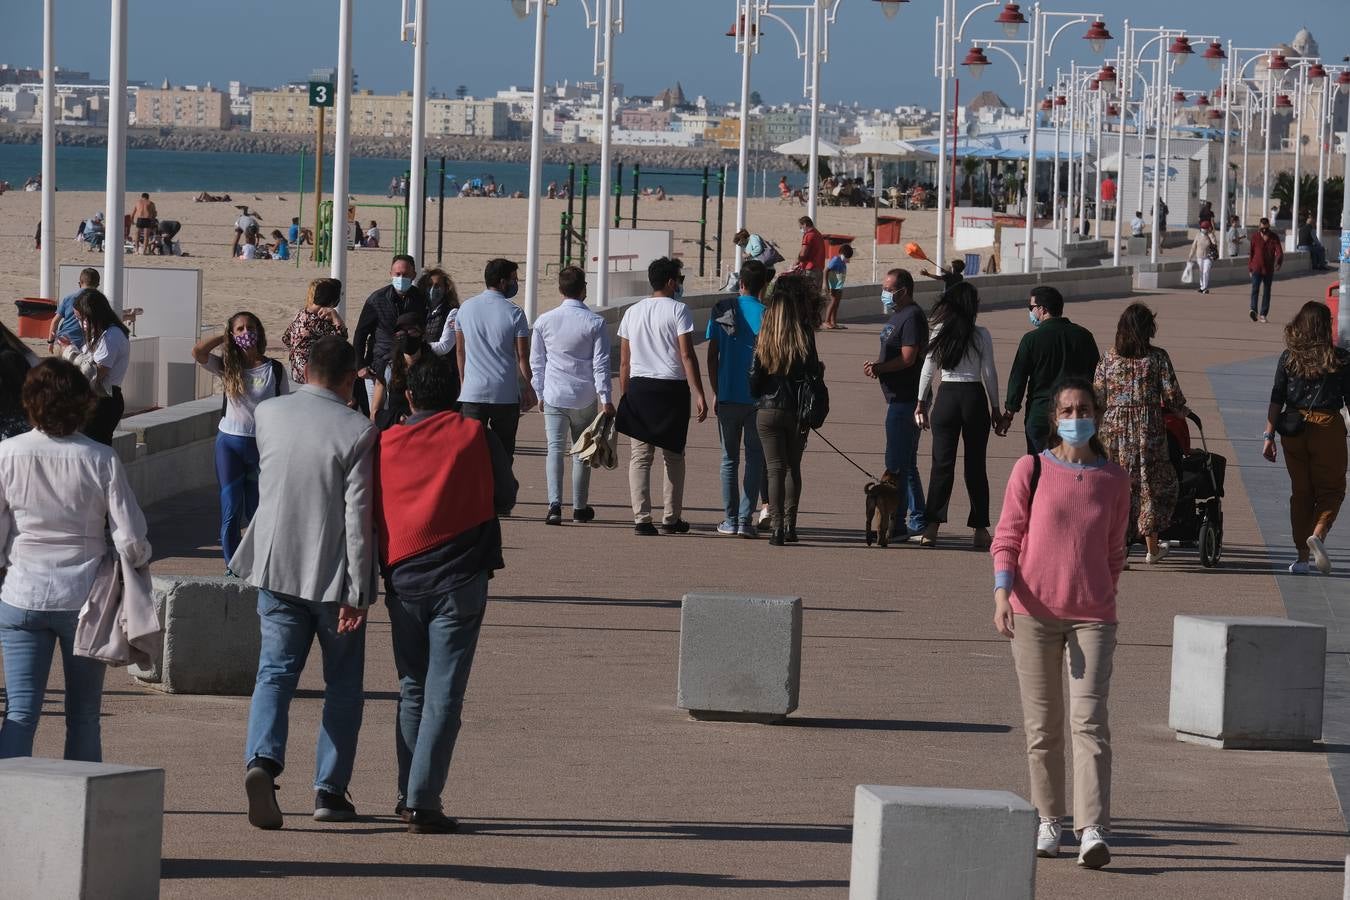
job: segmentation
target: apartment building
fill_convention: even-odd
[[[166,82],[158,89],[142,88],[136,93],[135,120],[138,126],[146,127],[195,128],[226,129],[231,123],[230,98],[209,85],[203,88],[193,86],[173,87]]]

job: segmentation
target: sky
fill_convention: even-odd
[[[133,81],[225,84],[232,79],[263,87],[306,78],[312,69],[336,65],[337,0],[232,0],[227,5],[195,0],[137,0],[130,2],[128,75]],[[736,8],[734,0],[627,0],[627,30],[615,40],[615,76],[629,94],[654,94],[679,80],[687,96],[733,101],[739,97],[740,63],[727,36]],[[911,104],[937,107],[937,84],[933,76],[933,28],[940,0],[911,0],[889,21],[874,0],[841,0],[822,77],[822,99],[880,109]],[[1301,24],[1310,27],[1326,60],[1338,61],[1350,52],[1349,0],[1193,0],[1187,4],[1171,0],[1068,0],[1045,3],[1044,9],[1128,9],[1132,25],[1182,27],[1194,34],[1217,34],[1241,47],[1290,40]],[[480,98],[512,84],[529,88],[533,69],[533,23],[516,21],[508,0],[429,0],[428,85],[449,95],[460,85]],[[385,94],[411,88],[412,51],[398,40],[399,0],[355,0],[353,59],[359,86]],[[106,77],[108,61],[108,0],[56,0],[57,65]],[[582,0],[561,0],[550,16],[546,80],[591,80],[593,39],[585,24]],[[767,22],[752,74],[752,86],[769,103],[793,102],[802,98],[803,70],[787,30]],[[41,65],[42,2],[5,2],[4,28],[0,30],[0,63]],[[963,96],[991,88],[1018,107],[1023,93],[1005,59],[994,55],[995,63],[979,82],[962,78]],[[1095,60],[1074,28],[1058,41],[1050,67]],[[1000,37],[993,6],[972,19],[967,38]],[[1213,80],[1198,63],[1183,70],[1181,87],[1209,88]],[[1108,24],[1118,36],[1120,15],[1108,15]],[[963,14],[976,6],[975,0],[959,0]]]

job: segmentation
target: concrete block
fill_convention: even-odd
[[[902,900],[947,897],[969,900],[1031,900],[1035,889],[1035,842],[1038,819],[1035,809],[1025,800],[1011,792],[936,788],[859,785],[855,794],[849,900]]]
[[[208,438],[213,438],[220,418],[221,396],[214,396],[140,414],[124,419],[119,427],[136,434],[139,441],[145,445],[149,454],[158,453]]]
[[[4,861],[0,882],[0,896],[18,898],[61,898],[65,900],[142,900],[159,897],[165,771],[158,769],[34,758],[0,759],[0,860]]]
[[[694,718],[777,722],[797,708],[802,626],[802,603],[799,597],[760,597],[714,593],[690,593],[683,598],[677,695],[677,707],[688,710]]]
[[[1169,724],[1180,740],[1228,749],[1305,749],[1322,737],[1326,628],[1273,617],[1180,616],[1174,618]]]
[[[257,612],[257,590],[239,579],[199,577],[154,577],[153,582],[155,604],[164,628],[163,658],[147,670],[132,666],[129,670],[138,681],[167,693],[204,694],[247,696],[253,691],[260,647],[260,636]]]

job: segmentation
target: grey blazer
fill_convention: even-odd
[[[260,454],[259,507],[230,563],[231,570],[255,587],[301,599],[364,608],[372,603],[377,588],[372,520],[374,447],[379,433],[368,419],[349,408],[337,394],[313,385],[304,385],[291,394],[263,401],[256,409],[256,435]]]

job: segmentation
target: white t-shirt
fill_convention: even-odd
[[[254,437],[256,432],[255,413],[257,405],[264,400],[289,393],[289,380],[283,371],[280,386],[275,381],[275,370],[284,370],[283,366],[274,366],[271,360],[266,360],[262,364],[244,371],[245,394],[239,398],[226,396],[225,412],[218,426],[218,430],[225,434],[244,437]],[[212,353],[203,368],[219,377],[224,374],[223,359]]]
[[[257,258],[257,248],[255,244],[249,243],[243,243],[240,249],[241,258],[245,260],[253,260]]]
[[[251,216],[245,214],[238,217],[234,226],[239,230],[245,232],[251,229],[256,229],[258,225],[257,221]]]
[[[672,298],[653,296],[640,301],[626,310],[619,325],[618,336],[629,342],[630,356],[630,376],[672,380],[685,380],[685,374],[679,349],[679,336],[693,333],[694,325],[688,306],[683,302]]]
[[[91,352],[93,359],[100,367],[109,368],[109,374],[103,384],[108,388],[121,385],[129,368],[130,356],[129,338],[121,329],[109,326]]]

